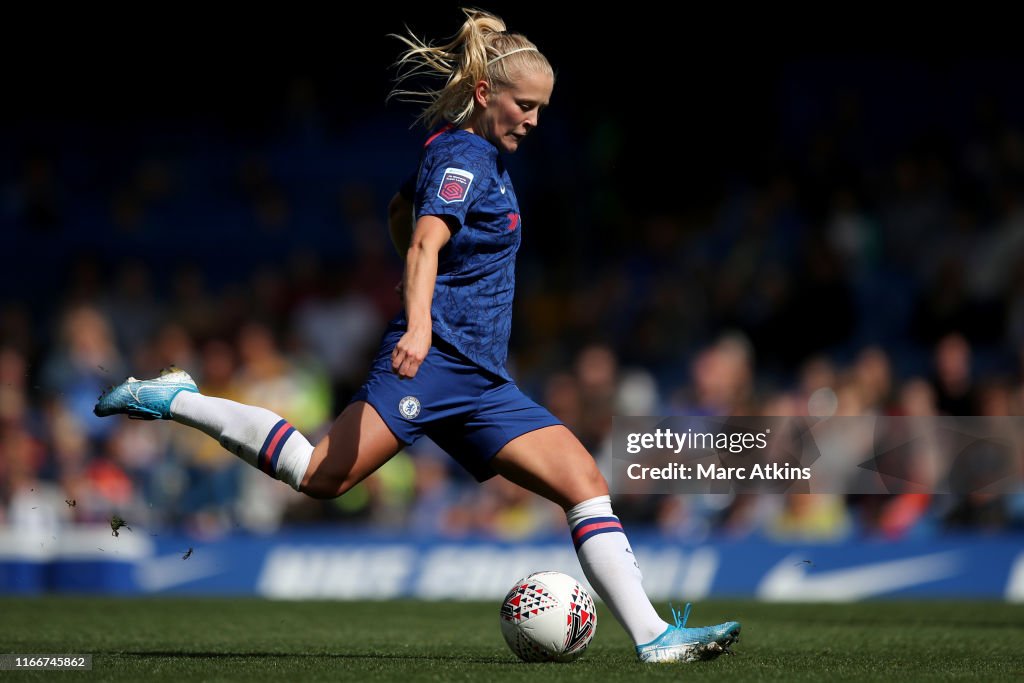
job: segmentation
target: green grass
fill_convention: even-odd
[[[281,602],[252,599],[139,599],[50,597],[0,599],[0,653],[93,654],[92,672],[0,672],[2,680],[53,680],[60,677],[131,681],[180,680],[323,681],[586,681],[652,680],[783,681],[976,679],[990,681],[1024,677],[1024,607],[984,602],[876,602],[851,605],[775,605],[746,601],[703,601],[694,606],[690,625],[701,625],[735,618],[743,623],[742,639],[734,648],[736,656],[695,664],[639,665],[624,632],[600,604],[597,637],[583,658],[572,664],[522,664],[510,653],[500,635],[496,603],[354,602]]]

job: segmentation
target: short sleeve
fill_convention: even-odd
[[[415,203],[417,216],[428,215],[451,216],[464,225],[467,214],[483,192],[489,160],[484,157],[469,144],[457,140],[449,144],[433,144],[428,147],[419,171],[416,187]]]

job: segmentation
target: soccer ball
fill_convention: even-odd
[[[527,662],[571,662],[583,654],[596,632],[596,612],[593,599],[587,590],[574,578],[561,572],[541,571],[530,575],[517,581],[505,597],[500,610],[501,631],[509,647],[518,657]]]

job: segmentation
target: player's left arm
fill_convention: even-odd
[[[454,219],[433,215],[426,215],[419,218],[407,253],[403,284],[407,329],[394,348],[392,354],[392,370],[402,378],[413,378],[429,352],[432,340],[432,324],[431,307],[438,268],[439,252],[451,238],[453,232],[449,222]]]

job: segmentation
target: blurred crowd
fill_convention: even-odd
[[[306,82],[288,91],[286,124],[243,140],[224,140],[196,128],[186,136],[143,132],[163,144],[93,160],[90,145],[115,148],[124,131],[108,131],[96,141],[68,124],[57,132],[77,146],[28,146],[3,176],[2,228],[14,259],[0,279],[0,523],[16,528],[108,521],[113,513],[141,527],[174,527],[205,536],[323,522],[442,534],[519,538],[564,532],[563,512],[499,478],[478,486],[427,439],[412,446],[348,494],[331,502],[310,500],[238,461],[207,436],[179,425],[93,417],[92,408],[101,390],[129,375],[147,377],[172,364],[190,371],[203,392],[270,408],[316,442],[362,381],[386,321],[399,310],[400,259],[392,253],[384,220],[386,200],[408,170],[374,171],[358,140],[388,137],[385,122],[341,133],[326,125]],[[776,162],[719,186],[700,200],[634,202],[644,187],[622,171],[624,126],[602,121],[579,129],[577,173],[543,179],[559,141],[545,137],[518,162],[525,222],[510,365],[519,384],[576,432],[607,473],[613,415],[809,415],[825,400],[835,415],[1024,415],[1024,134],[987,99],[976,100],[973,119],[950,135],[926,136],[888,147],[871,147],[855,99],[846,94]],[[1024,531],[1024,485],[1017,494],[615,496],[622,521],[680,538],[765,536],[790,539],[834,539],[856,534],[894,538],[961,530]]]

